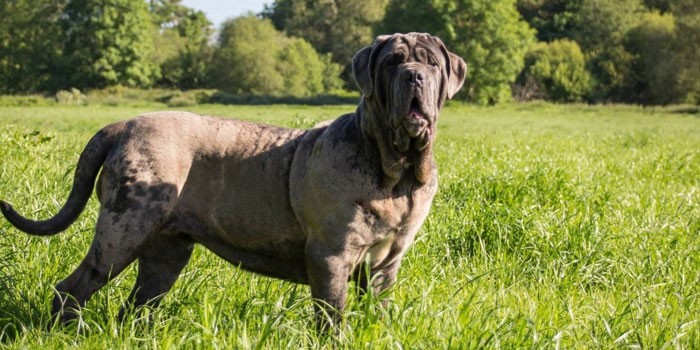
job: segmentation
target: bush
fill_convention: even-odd
[[[70,91],[62,90],[58,91],[55,96],[56,101],[60,104],[79,104],[81,105],[86,103],[86,97],[80,90],[75,88],[71,88]]]
[[[540,92],[539,97],[555,101],[564,102],[581,101],[591,90],[591,78],[589,73],[586,69],[586,63],[584,55],[576,42],[564,39],[547,43],[541,42],[532,46],[526,55],[526,66],[520,80],[520,85],[534,85],[536,90]]]
[[[327,92],[340,85],[338,76],[328,77],[328,72],[340,72],[339,68],[327,58],[318,54],[309,43],[299,38],[290,38],[275,29],[269,20],[262,20],[253,16],[235,18],[225,23],[220,34],[218,46],[214,53],[211,72],[211,80],[215,87],[228,93],[244,95],[248,94],[275,97],[282,96],[305,97]]]
[[[641,0],[582,0],[573,20],[572,36],[586,53],[588,68],[593,77],[593,90],[590,95],[591,99],[597,101],[619,101],[626,102],[632,100],[630,90],[633,79],[631,79],[633,61],[634,57],[624,48],[624,39],[627,32],[638,24],[645,10]]]
[[[54,98],[48,98],[41,95],[0,95],[0,107],[17,107],[40,106],[50,106],[55,104],[56,102]]]
[[[321,59],[310,44],[302,39],[292,38],[288,42],[278,55],[277,66],[277,70],[283,78],[283,90],[285,95],[294,96],[304,96],[315,95],[323,92],[324,88],[323,83],[323,63]]]
[[[648,104],[667,104],[673,102],[680,102],[683,98],[678,86],[678,72],[674,53],[672,49],[675,42],[675,28],[673,14],[662,15],[657,12],[652,12],[644,15],[640,24],[628,32],[626,43],[627,49],[634,55],[633,76],[636,80],[633,86],[636,100]]]

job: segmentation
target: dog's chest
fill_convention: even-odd
[[[394,257],[401,256],[412,242],[417,232],[428,214],[435,191],[434,186],[425,186],[416,190],[408,191],[403,195],[394,195],[383,198],[373,199],[358,203],[366,228],[365,246],[367,249],[362,259],[369,262],[374,267],[390,263]]]

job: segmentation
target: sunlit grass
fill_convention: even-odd
[[[526,104],[492,108],[456,105],[447,108],[440,119],[437,148],[441,184],[432,211],[404,262],[396,287],[382,297],[391,301],[385,309],[371,296],[361,303],[350,297],[344,323],[331,339],[321,337],[313,331],[312,306],[308,288],[243,272],[200,248],[160,308],[133,315],[121,324],[115,317],[135,278],[134,266],[98,292],[82,311],[81,322],[49,330],[49,312],[53,286],[79,263],[90,244],[97,206],[93,199],[80,219],[64,233],[50,238],[28,237],[0,218],[0,346],[12,348],[420,348],[432,349],[513,348],[693,348],[700,345],[700,291],[700,118],[693,109],[574,105]],[[89,137],[104,124],[165,107],[157,104],[148,107],[65,106],[0,108],[0,195],[30,217],[46,217],[58,210],[67,196],[77,156]],[[354,106],[236,106],[205,105],[186,108],[194,112],[301,127],[354,110]]]

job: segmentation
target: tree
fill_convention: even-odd
[[[632,80],[634,78],[633,91],[635,100],[644,104],[665,104],[682,101],[683,97],[678,84],[677,54],[673,51],[676,39],[674,18],[672,14],[661,14],[657,12],[651,12],[644,15],[641,23],[628,32],[625,45],[628,51],[634,55]]]
[[[541,41],[551,41],[570,37],[573,26],[574,15],[582,0],[517,0],[517,8],[524,20],[528,22],[530,26],[537,30],[537,38]]]
[[[99,88],[116,85],[146,87],[151,85],[156,72],[156,67],[151,60],[153,48],[151,20],[146,3],[142,0],[70,0],[67,5],[61,20],[66,39],[64,47],[65,59],[63,63],[63,88],[73,87],[82,88]]]
[[[585,67],[586,63],[583,53],[576,42],[566,39],[561,39],[549,43],[541,42],[534,44],[526,55],[526,66],[524,70],[521,84],[530,83],[542,92],[542,97],[555,101],[564,102],[571,102],[580,101],[589,93],[591,86],[591,77]]]
[[[276,68],[276,57],[279,53],[280,38],[273,25],[268,21],[264,21],[252,16],[248,16],[226,21],[222,26],[219,36],[218,45],[214,53],[211,71],[211,80],[215,87],[228,92],[238,94],[274,95],[281,91],[283,84],[283,79]]]
[[[684,95],[683,102],[700,104],[700,3],[696,0],[675,0],[671,6],[675,19],[678,36],[675,47],[676,58],[678,73],[678,81],[679,87]]]
[[[149,5],[154,24],[156,28],[155,35],[155,49],[154,61],[160,66],[160,77],[157,84],[168,87],[176,87],[182,89],[190,89],[206,86],[208,65],[211,58],[211,48],[209,44],[209,40],[212,33],[211,23],[203,12],[194,10],[181,5],[181,0],[151,0]]]
[[[310,44],[302,39],[296,38],[291,38],[286,40],[286,44],[279,53],[279,57],[277,61],[277,70],[283,78],[283,88],[284,94],[291,96],[308,96],[317,95],[324,92],[324,83],[323,79],[324,69],[323,63],[318,55]]]
[[[670,11],[671,9],[671,3],[676,1],[674,0],[644,0],[644,4],[647,8],[652,9],[658,10],[662,13],[666,13]]]
[[[383,18],[387,0],[374,0],[370,1],[362,0],[276,0],[272,6],[266,7],[262,17],[271,19],[277,29],[283,31],[290,36],[295,36],[308,41],[319,52],[323,54],[330,54],[333,61],[344,66],[343,76],[349,85],[355,86],[351,73],[351,58],[360,49],[371,44],[374,38],[373,27]]]
[[[440,37],[451,50],[464,58],[471,70],[461,94],[469,100],[484,104],[493,104],[511,100],[511,87],[523,67],[525,53],[528,46],[534,39],[534,31],[522,19],[516,9],[514,0],[391,0],[387,10],[387,15],[379,27],[388,32],[421,31],[429,32]],[[421,9],[413,14],[414,9]]]
[[[220,33],[218,44],[213,56],[211,68],[211,81],[215,87],[230,93],[275,96],[309,96],[325,92],[337,86],[339,81],[324,75],[329,72],[338,72],[339,68],[328,59],[316,52],[309,43],[299,38],[290,38],[275,29],[270,20],[249,16],[244,16],[225,22]]]
[[[632,73],[633,55],[624,48],[624,39],[628,31],[639,23],[645,10],[640,0],[583,0],[575,15],[575,21],[572,36],[579,44],[587,54],[589,68],[594,78],[594,90],[591,96],[593,100],[598,101],[610,100],[615,101],[629,101],[632,94],[630,90],[633,82],[630,78]]]
[[[450,33],[453,28],[450,27],[449,11],[441,1],[426,1],[410,0],[404,1],[390,0],[386,7],[385,15],[383,20],[375,25],[375,30],[377,34],[391,34],[397,32],[408,32],[412,31],[425,32],[441,36],[445,33]]]
[[[0,93],[11,93],[36,92],[55,89],[53,75],[58,69],[56,63],[61,55],[63,32],[58,24],[60,18],[67,0],[15,0],[11,1],[0,1],[0,60]]]

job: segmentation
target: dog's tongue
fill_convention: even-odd
[[[421,131],[427,127],[429,127],[428,122],[424,115],[416,108],[412,107],[409,111],[408,115],[404,122],[404,126],[408,133],[410,137],[415,137],[419,135]]]
[[[425,119],[424,115],[416,108],[414,107],[412,107],[409,112],[409,118],[414,119]]]

